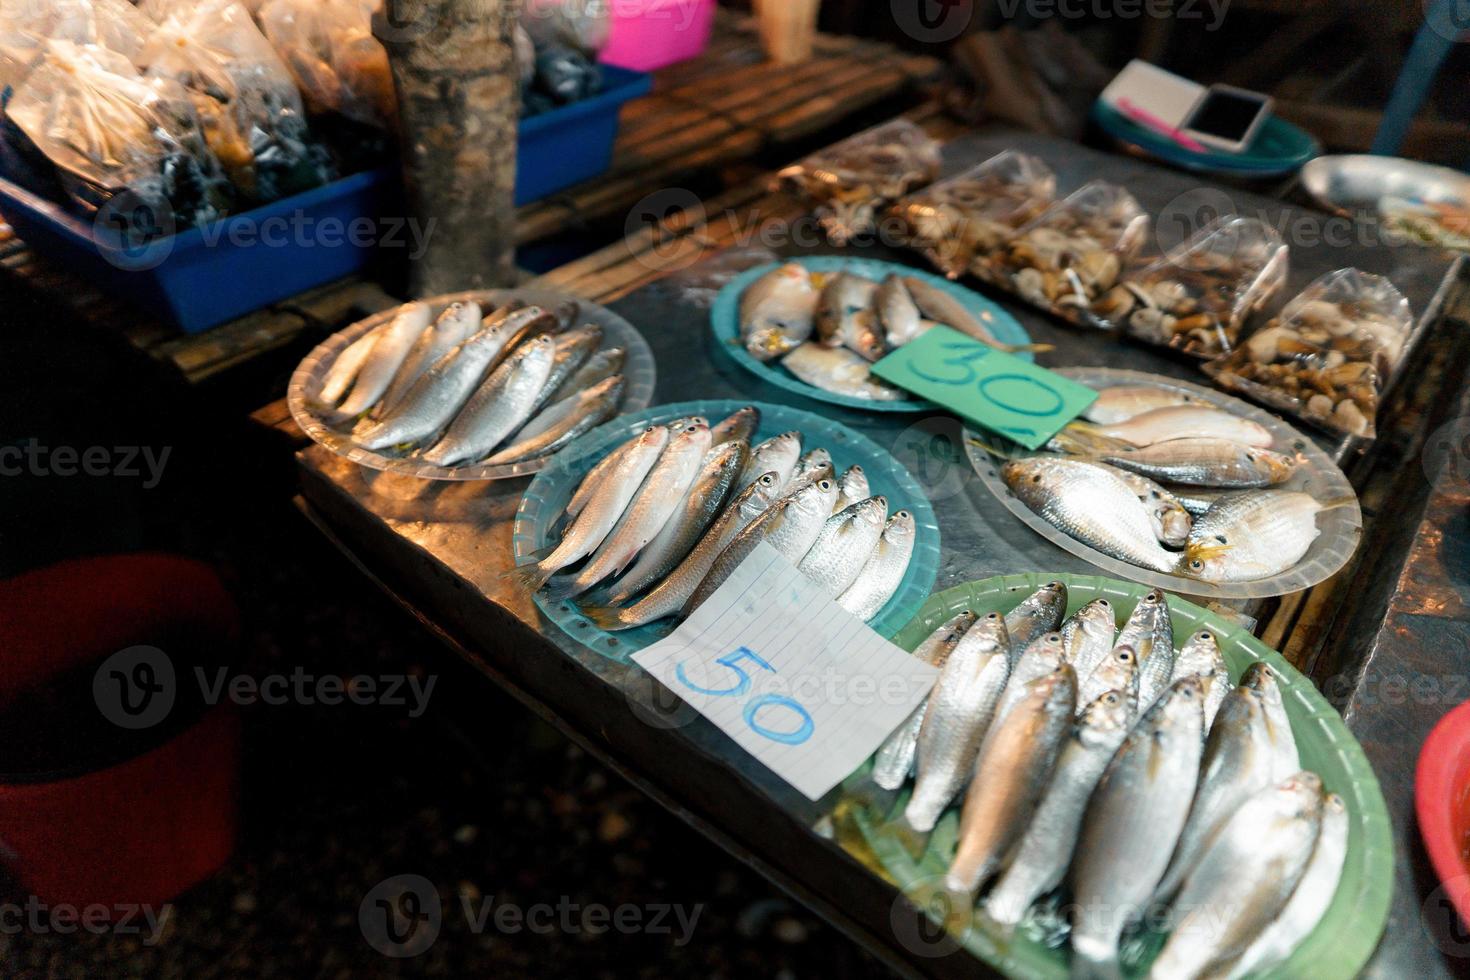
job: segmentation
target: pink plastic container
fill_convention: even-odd
[[[638,71],[650,71],[692,58],[702,53],[709,42],[716,10],[716,0],[611,0],[611,19],[609,41],[599,56],[601,62]]]

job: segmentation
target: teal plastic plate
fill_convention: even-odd
[[[1343,797],[1350,817],[1349,850],[1336,896],[1324,917],[1288,960],[1260,976],[1343,980],[1356,976],[1371,955],[1385,927],[1393,889],[1393,840],[1382,791],[1367,758],[1336,712],[1308,679],[1244,628],[1171,594],[1168,599],[1176,638],[1201,628],[1214,632],[1235,681],[1252,662],[1266,661],[1278,676],[1304,768],[1319,773],[1327,789]],[[966,608],[979,614],[1009,611],[1043,583],[1060,579],[1069,589],[1068,615],[1095,598],[1108,598],[1121,625],[1150,587],[1098,576],[1035,573],[991,578],[943,591],[926,602],[914,621],[893,637],[894,644],[911,651],[942,623]],[[858,803],[850,811],[868,858],[919,908],[928,910],[937,930],[942,919],[942,878],[955,849],[960,808],[951,806],[939,823],[922,858],[917,861],[882,828],[887,816]],[[1067,952],[1047,944],[1032,923],[1026,922],[1007,940],[978,916],[967,929],[951,932],[953,940],[1008,977],[1065,980],[1069,975]],[[1125,962],[1130,948],[1146,959],[1154,955],[1163,937],[1151,936],[1125,946]],[[851,792],[867,783],[868,764],[844,783]],[[890,812],[901,812],[910,788],[904,788]],[[1142,975],[1140,962],[1126,976]]]
[[[535,477],[523,496],[514,522],[513,547],[517,565],[552,542],[552,532],[581,480],[604,456],[645,427],[688,416],[703,416],[714,424],[744,406],[754,404],[763,413],[753,443],[793,429],[802,433],[805,451],[820,447],[828,449],[838,473],[855,464],[863,466],[873,494],[887,496],[891,512],[906,508],[915,518],[915,544],[908,570],[893,598],[868,624],[885,637],[905,626],[926,600],[936,579],[940,554],[940,531],[928,498],[912,475],[883,448],[859,433],[814,414],[782,405],[724,400],[710,400],[666,405],[618,418],[579,439],[555,457],[550,465]],[[603,632],[588,621],[571,601],[552,601],[541,591],[534,599],[545,615],[575,640],[608,657],[621,661],[671,632],[676,622],[671,619],[616,633]]]
[[[1102,102],[1094,102],[1092,117],[1099,127],[1116,139],[1170,164],[1198,172],[1262,178],[1277,177],[1292,173],[1321,153],[1321,146],[1311,134],[1274,114],[1267,118],[1249,147],[1242,154],[1219,151],[1196,152],[1176,143],[1169,138],[1137,124]]]
[[[807,398],[865,411],[911,413],[935,410],[931,403],[922,399],[878,402],[832,393],[805,383],[789,373],[778,361],[763,364],[746,352],[739,339],[739,306],[744,292],[765,274],[785,263],[771,263],[747,271],[726,285],[718,295],[712,309],[711,322],[717,346],[742,367],[773,385]],[[918,278],[954,296],[970,311],[985,322],[997,339],[1005,344],[1024,345],[1031,343],[1030,337],[1018,321],[1002,307],[970,290],[937,276],[909,266],[884,261],[834,256],[814,256],[790,259],[815,273],[847,272],[877,281],[893,273]],[[1027,360],[1035,360],[1029,351],[1016,355]]]

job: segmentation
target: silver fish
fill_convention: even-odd
[[[1097,431],[1107,437],[1121,440],[1135,446],[1143,447],[1170,440],[1199,438],[1225,440],[1246,446],[1270,448],[1275,439],[1270,431],[1260,424],[1209,405],[1188,404],[1157,408],[1121,422],[1099,427]]]
[[[883,789],[896,792],[913,772],[919,735],[929,702],[927,696],[899,729],[885,741],[876,754],[872,774],[873,781]],[[939,627],[912,652],[914,657],[941,670],[963,637],[978,619],[975,613],[966,610],[957,614]]]
[[[1089,421],[1103,425],[1110,425],[1125,422],[1132,418],[1160,408],[1197,403],[1198,399],[1189,393],[1148,385],[1134,386],[1114,386],[1099,390],[1097,399],[1082,415]]]
[[[1010,672],[1008,650],[1010,643],[1002,617],[996,612],[982,617],[966,632],[947,661],[930,694],[927,709],[919,734],[916,753],[917,779],[903,818],[908,827],[923,834],[932,830],[940,815],[969,781],[982,740],[988,730]]]
[[[829,348],[807,342],[785,356],[781,362],[794,376],[810,385],[832,393],[870,401],[898,401],[908,397],[903,391],[888,384],[873,376],[868,362],[845,347]]]
[[[867,621],[876,616],[896,593],[907,571],[915,544],[916,530],[913,515],[902,509],[892,517],[884,529],[877,545],[861,569],[856,580],[837,599],[838,604],[858,618]]]
[[[384,416],[392,411],[420,378],[438,363],[440,359],[478,332],[482,317],[480,306],[471,301],[466,303],[455,302],[445,309],[430,327],[423,331],[395,376],[387,392],[377,406],[376,412]]]
[[[589,324],[556,336],[553,366],[543,389],[532,408],[533,414],[552,401],[563,391],[569,378],[583,366],[602,343],[603,332],[601,327],[594,324]]]
[[[971,312],[954,296],[916,277],[905,277],[904,282],[912,298],[926,319],[945,325],[975,340],[992,347],[1007,351],[1015,349],[998,341],[987,324]]]
[[[1070,536],[1107,555],[1156,571],[1169,572],[1178,564],[1178,556],[1165,551],[1155,538],[1148,513],[1137,497],[1121,480],[1105,471],[1078,461],[1048,457],[1006,461],[1001,468],[1002,478],[1013,494],[1034,512]]]
[[[1117,634],[1115,614],[1109,601],[1103,597],[1090,601],[1062,623],[1060,630],[1065,660],[1074,666],[1080,680],[1086,680],[1113,648]]]
[[[1218,642],[1213,634],[1207,630],[1200,630],[1192,634],[1179,651],[1175,661],[1171,682],[1191,675],[1209,679],[1211,683],[1207,686],[1204,707],[1205,727],[1209,730],[1221,705],[1231,689],[1228,667],[1220,650]]]
[[[989,918],[1004,926],[1016,926],[1036,899],[1060,884],[1073,857],[1087,803],[1104,770],[1131,728],[1132,716],[1125,694],[1110,690],[1082,707],[1074,729],[1058,756],[1055,774],[1008,866],[985,902]]]
[[[835,599],[853,584],[881,537],[887,517],[887,500],[879,495],[857,503],[834,515],[828,517],[817,539],[800,563],[799,570],[809,579],[822,586],[829,596]]]
[[[822,475],[830,476],[833,472],[832,458],[828,450],[819,447],[804,454],[798,460],[786,489],[791,490]]]
[[[388,324],[377,332],[375,341],[358,372],[350,393],[339,410],[347,417],[355,417],[372,408],[384,395],[414,344],[431,322],[433,312],[427,303],[415,302],[405,305]]]
[[[773,437],[754,446],[749,459],[739,481],[737,491],[742,490],[766,472],[777,472],[782,488],[789,483],[801,455],[802,439],[800,432],[790,431]]]
[[[745,291],[740,302],[740,336],[747,353],[761,361],[768,361],[786,354],[808,339],[812,333],[819,294],[807,270],[799,264],[790,263],[766,274]]]
[[[1178,439],[1124,452],[1102,454],[1099,458],[1103,461],[1162,482],[1204,487],[1245,489],[1272,486],[1289,480],[1295,471],[1296,463],[1292,457],[1269,450],[1243,446],[1226,440],[1212,439]]]
[[[839,488],[839,494],[834,507],[834,513],[841,510],[850,505],[871,496],[871,489],[865,472],[860,465],[855,464],[842,473],[838,480]]]
[[[1154,611],[1150,627],[1150,636],[1139,649],[1148,648],[1147,657],[1140,654],[1140,710],[1146,710],[1169,686],[1173,677],[1176,655],[1172,634],[1172,626],[1167,606],[1162,600]],[[1206,678],[1202,683],[1202,689],[1209,686]],[[1208,700],[1207,693],[1201,700]]]
[[[1173,548],[1183,548],[1193,527],[1193,519],[1190,512],[1176,495],[1149,478],[1105,463],[1089,461],[1090,465],[1101,467],[1116,476],[1129,487],[1144,505],[1149,515],[1155,537],[1160,543]]]
[[[717,590],[762,541],[772,546],[791,563],[799,565],[821,532],[836,494],[835,482],[824,478],[784,496],[734,538],[714,562],[704,579],[686,603],[682,613],[685,617]]]
[[[1080,910],[1073,925],[1074,975],[1116,974],[1119,939],[1126,925],[1145,911],[1144,904],[1153,893],[1186,820],[1197,779],[1202,745],[1201,688],[1195,679],[1185,679],[1172,687],[1132,730],[1110,762],[1086,809],[1072,872],[1076,907]]]
[[[1061,634],[1057,632],[1050,632],[1037,637],[1025,648],[1012,666],[1007,685],[995,713],[996,722],[1003,721],[1007,715],[1020,701],[1033,681],[1053,673],[1066,662]]]
[[[516,436],[513,444],[485,459],[487,465],[510,464],[553,454],[614,416],[622,398],[625,385],[621,375],[615,375],[549,406],[525,425]]]
[[[761,413],[756,406],[747,406],[738,410],[712,427],[712,445],[718,446],[728,442],[740,442],[749,443],[760,423]]]
[[[591,554],[601,545],[621,517],[670,440],[670,432],[665,426],[650,426],[615,452],[616,460],[610,468],[590,474],[582,486],[588,490],[585,502],[559,543],[549,554],[532,565],[519,567],[514,574],[519,583],[533,592],[539,590],[552,575]]]
[[[831,276],[821,293],[817,305],[815,323],[818,341],[821,346],[831,348],[855,344],[862,327],[859,321],[866,321],[869,328],[876,332],[876,311],[872,308],[878,284],[861,277],[840,272]]]
[[[616,466],[625,452],[640,442],[642,436],[656,427],[651,426],[627,440],[597,463],[584,478],[566,508],[568,518],[575,518],[591,498],[604,475]],[[670,439],[697,425],[708,425],[707,420],[698,416],[679,418],[657,427],[664,429]]]
[[[1023,695],[1010,712],[999,716],[982,743],[972,782],[963,805],[956,852],[944,880],[948,891],[973,895],[1000,867],[1002,862],[1025,833],[1036,806],[1051,781],[1058,755],[1072,727],[1077,710],[1075,672],[1065,663],[1052,672],[1027,683]]]
[[[449,466],[462,461],[477,460],[487,455],[526,421],[551,369],[555,345],[553,337],[543,335],[520,349],[491,373],[453,421],[442,439],[422,457],[434,465]]]
[[[1184,573],[1209,582],[1234,582],[1255,580],[1281,573],[1301,560],[1320,533],[1316,525],[1317,515],[1334,507],[1348,505],[1352,500],[1323,503],[1309,494],[1295,491],[1261,490],[1223,496],[1195,525],[1185,549]]]
[[[1230,692],[1220,710],[1217,723],[1210,729],[1201,766],[1201,774],[1187,822],[1155,895],[1156,900],[1169,901],[1194,866],[1213,834],[1249,797],[1273,783],[1275,757],[1263,699],[1256,687],[1242,686]]]
[[[1233,491],[1226,490],[1182,487],[1169,491],[1189,513],[1193,517],[1200,517],[1207,513],[1220,498]]]
[[[366,427],[354,440],[362,447],[371,450],[421,442],[440,432],[457,416],[486,377],[486,373],[504,350],[508,337],[505,327],[493,327],[478,332],[463,343],[439,358],[402,396],[396,408],[386,414],[382,421]]]
[[[902,278],[896,275],[889,275],[881,282],[875,298],[875,304],[887,344],[894,348],[901,347],[924,333],[923,318],[919,309]]]
[[[673,437],[617,525],[581,571],[569,581],[552,583],[551,594],[558,598],[579,595],[606,579],[622,573],[657,535],[680,507],[687,492],[700,471],[705,455],[710,450],[711,434],[706,426],[696,425]]]
[[[626,351],[620,347],[612,347],[595,352],[578,371],[568,379],[557,394],[564,398],[587,389],[611,377],[622,375],[626,359]]]
[[[1251,944],[1231,970],[1230,979],[1261,973],[1285,961],[1299,944],[1313,931],[1332,902],[1338,887],[1346,857],[1349,827],[1348,814],[1343,800],[1335,794],[1327,794],[1323,800],[1320,832],[1305,872],[1285,907]]]
[[[583,612],[598,628],[610,632],[637,627],[678,613],[704,579],[715,562],[735,537],[770,508],[780,497],[778,474],[770,471],[739,492],[681,564],[646,596],[627,609],[584,607]]]
[[[1179,914],[1165,946],[1149,970],[1152,978],[1198,977],[1226,972],[1284,909],[1304,875],[1321,828],[1322,814],[1321,780],[1313,773],[1301,772],[1248,798],[1218,831],[1182,886],[1176,905]]]
[[[1109,691],[1117,691],[1122,694],[1128,707],[1130,723],[1139,716],[1138,695],[1139,690],[1138,657],[1135,649],[1125,643],[1113,648],[1087,678],[1082,681],[1079,691],[1079,703],[1090,703]]]
[[[1053,581],[1044,584],[1005,615],[1005,623],[1010,641],[1010,659],[1013,664],[1029,644],[1039,636],[1059,629],[1068,602],[1066,586],[1060,581]]]
[[[1280,780],[1301,768],[1298,750],[1280,686],[1274,673],[1265,663],[1258,662],[1247,668],[1241,679],[1241,686],[1252,686],[1260,694],[1264,708],[1273,755],[1273,778]]]
[[[606,605],[620,605],[659,580],[679,566],[725,506],[749,451],[744,442],[726,442],[712,448],[706,453],[699,471],[680,505],[658,534],[640,555],[638,560],[604,600]]]
[[[381,333],[383,325],[369,331],[346,347],[337,357],[325,376],[318,400],[325,405],[336,405],[356,378]]]

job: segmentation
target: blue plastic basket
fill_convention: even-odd
[[[373,258],[378,240],[393,233],[403,248],[417,245],[407,225],[381,221],[398,181],[388,169],[354,175],[224,220],[205,228],[191,228],[135,249],[120,248],[90,220],[9,181],[0,178],[0,213],[24,242],[71,273],[188,333],[196,333],[360,270]],[[622,104],[651,90],[649,75],[605,65],[605,90],[597,96],[521,122],[516,203],[527,203],[605,172],[610,164]],[[372,221],[372,234],[351,231],[364,218]]]

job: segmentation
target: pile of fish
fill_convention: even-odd
[[[941,323],[992,347],[1009,351],[1017,349],[1000,343],[983,321],[952,295],[919,277],[890,274],[879,283],[851,272],[815,273],[794,262],[768,272],[744,292],[739,307],[740,342],[751,356],[762,362],[777,360],[799,380],[828,392],[871,401],[898,401],[911,396],[871,375],[870,365]]]
[[[712,594],[762,541],[772,546],[854,615],[867,621],[877,614],[898,590],[911,558],[916,531],[913,515],[900,509],[890,517],[887,499],[870,495],[867,477],[859,465],[837,474],[829,451],[817,447],[804,454],[801,433],[786,432],[752,446],[750,441],[760,423],[760,410],[748,405],[712,427],[704,417],[689,417],[646,428],[601,460],[582,481],[565,510],[569,522],[557,543],[515,574],[532,591],[546,587],[558,600],[580,596],[598,588],[583,608],[590,621],[607,632],[633,628],[669,617],[684,618]]]
[[[943,884],[969,925],[973,908],[1007,935],[1029,916],[1038,924],[1060,907],[1074,910],[1069,926],[1074,978],[1120,976],[1120,948],[1139,925],[1170,934],[1146,975],[1152,978],[1234,977],[1278,965],[1313,930],[1333,898],[1345,861],[1349,820],[1343,802],[1302,766],[1277,679],[1265,663],[1253,664],[1234,687],[1217,642],[1209,630],[1196,631],[1178,649],[1163,593],[1152,591],[1130,613],[1120,633],[1109,600],[1095,598],[1064,619],[1068,598],[1064,584],[1053,581],[1006,614],[961,612],[939,628],[913,653],[942,671],[928,699],[876,754],[873,796],[883,799],[916,777],[906,808],[885,827],[918,856],[945,809],[961,802],[957,847]]]
[[[1305,492],[1279,489],[1297,471],[1297,458],[1272,449],[1273,435],[1265,427],[1173,389],[1143,385],[1104,388],[1081,422],[1068,425],[1045,447],[1054,454],[1012,459],[1001,465],[1001,476],[1013,495],[1038,515],[1073,538],[1109,556],[1151,570],[1219,584],[1270,578],[1298,564],[1318,536],[1317,514],[1354,503],[1356,498],[1322,501]]]
[[[602,349],[603,329],[593,324],[572,328],[581,310],[572,302],[551,310],[513,300],[484,316],[475,301],[451,303],[436,319],[428,303],[409,303],[390,321],[369,332],[344,349],[328,371],[317,399],[331,425],[348,432],[355,445],[374,452],[410,455],[432,465],[513,464],[546,457],[615,415],[624,393],[623,348]]]

